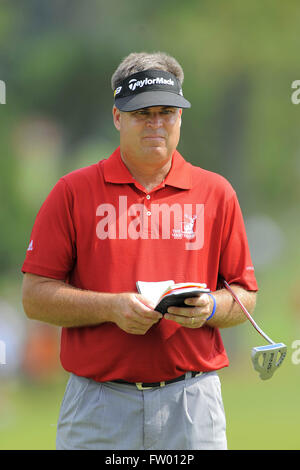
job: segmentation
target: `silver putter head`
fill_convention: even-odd
[[[287,351],[287,346],[282,343],[275,343],[270,345],[255,347],[252,350],[251,356],[255,371],[258,371],[261,379],[264,380],[271,378],[276,369],[281,365],[286,355]]]

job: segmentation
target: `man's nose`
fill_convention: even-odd
[[[154,113],[150,115],[149,115],[147,119],[147,125],[151,127],[156,128],[161,127],[163,122],[162,116],[158,113]]]

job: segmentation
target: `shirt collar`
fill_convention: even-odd
[[[176,150],[173,155],[172,160],[172,166],[163,184],[176,187],[182,189],[189,189],[192,187],[191,168],[190,163],[186,162],[179,152]],[[135,180],[122,160],[120,152],[120,147],[118,147],[108,159],[104,163],[104,178],[106,182],[119,184],[126,183],[134,183]]]

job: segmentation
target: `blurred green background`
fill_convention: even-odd
[[[275,0],[243,2],[237,0],[217,1],[139,0],[125,1],[79,0],[2,0],[0,6],[0,79],[6,83],[6,103],[0,105],[0,341],[6,342],[6,364],[0,365],[0,449],[54,449],[57,417],[67,378],[59,363],[59,329],[25,319],[21,303],[21,268],[37,211],[59,177],[68,172],[109,156],[118,144],[118,135],[112,123],[111,111],[113,102],[110,78],[121,59],[133,51],[164,51],[176,57],[185,70],[184,93],[193,106],[184,113],[179,150],[190,162],[224,175],[236,189],[245,219],[250,246],[260,290],[255,315],[256,320],[272,339],[283,342],[288,346],[288,357],[270,381],[262,382],[250,364],[251,348],[265,343],[248,322],[222,333],[231,362],[230,367],[220,372],[225,410],[227,415],[228,444],[230,449],[300,449],[299,423],[300,419],[299,391],[300,379],[300,305],[299,241],[300,151],[300,107],[291,102],[292,82],[300,78],[299,62],[300,38],[299,34],[300,6],[297,0],[286,2]]]

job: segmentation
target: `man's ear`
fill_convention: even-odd
[[[113,118],[114,124],[117,130],[120,131],[120,116],[121,114],[119,109],[114,105],[113,108],[112,112],[113,114]]]
[[[179,111],[180,121],[180,127],[182,123],[182,110],[180,107]]]

